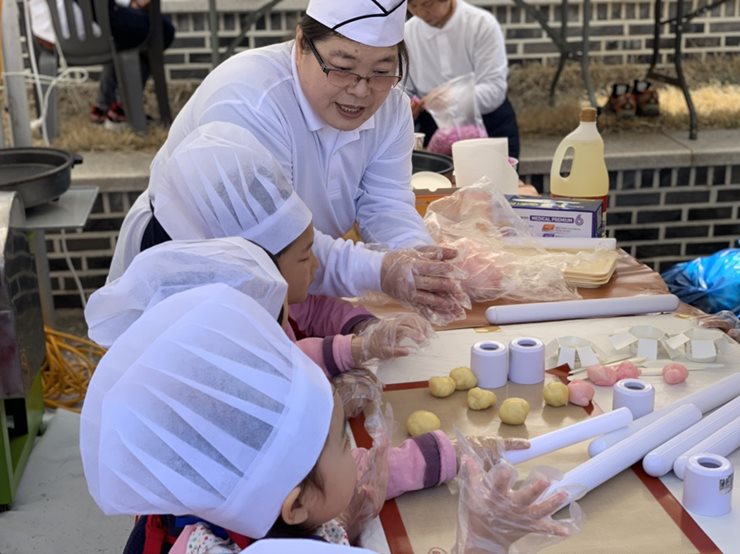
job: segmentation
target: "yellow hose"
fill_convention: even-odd
[[[88,385],[98,361],[106,351],[101,347],[88,339],[61,332],[45,326],[46,348],[46,359],[42,368],[42,378],[44,401],[46,406],[52,408],[63,408],[74,411],[79,412],[87,390]]]

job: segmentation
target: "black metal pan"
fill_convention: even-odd
[[[71,186],[71,168],[83,161],[81,156],[59,149],[38,147],[0,149],[0,191],[17,191],[21,198],[26,209],[51,201],[59,197]]]

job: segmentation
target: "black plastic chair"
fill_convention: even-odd
[[[108,0],[64,0],[64,10],[67,26],[62,26],[56,0],[47,0],[58,45],[69,66],[84,66],[113,63],[117,79],[120,94],[129,125],[136,132],[146,132],[146,117],[143,101],[140,61],[141,52],[147,56],[154,85],[161,121],[166,124],[172,123],[164,67],[164,42],[160,0],[151,0],[148,10],[149,16],[149,34],[146,40],[136,48],[117,51],[110,27]],[[82,29],[78,29],[75,14],[75,5],[79,7],[82,17]]]

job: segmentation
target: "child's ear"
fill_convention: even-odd
[[[305,522],[308,518],[308,510],[306,505],[302,502],[301,497],[302,490],[301,487],[295,487],[289,494],[283,503],[281,510],[281,515],[284,522],[289,525],[299,525]]]

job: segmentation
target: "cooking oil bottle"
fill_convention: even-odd
[[[601,199],[604,215],[607,209],[609,186],[609,179],[604,157],[604,144],[596,125],[596,109],[591,107],[582,108],[579,126],[562,140],[555,153],[551,167],[550,180],[550,191],[553,196],[590,199]],[[564,157],[570,148],[573,152],[573,157],[570,174],[566,177],[561,176],[561,167]]]

